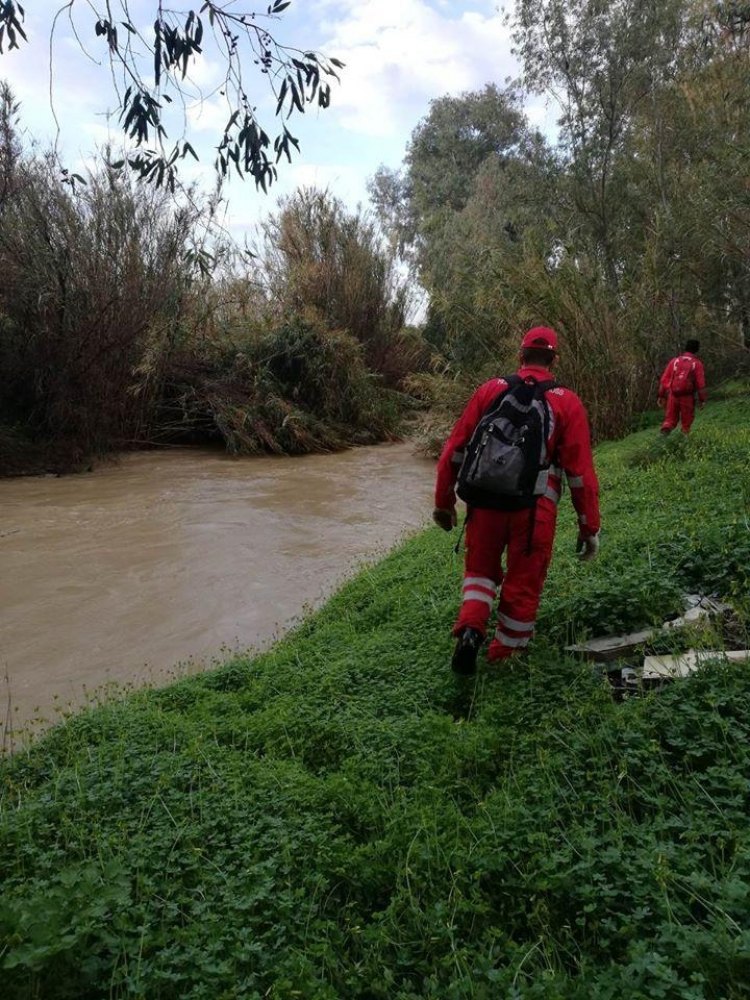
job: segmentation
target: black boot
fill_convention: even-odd
[[[463,675],[473,675],[476,671],[476,660],[478,652],[483,642],[483,637],[479,631],[466,626],[459,635],[452,660],[452,668],[454,672]]]

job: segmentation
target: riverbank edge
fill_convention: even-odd
[[[147,452],[172,451],[180,449],[209,450],[239,460],[280,454],[272,450],[242,454],[232,453],[221,441],[140,443],[129,447],[118,446],[104,453],[93,455],[83,453],[73,445],[57,442],[40,443],[32,441],[10,428],[0,426],[0,480],[52,476],[72,476],[93,472],[109,462],[116,462],[120,456]],[[330,454],[360,447],[368,447],[381,444],[402,443],[415,440],[413,428],[406,426],[401,432],[379,436],[356,434],[347,442],[335,447],[325,447],[299,452],[284,452],[281,457],[293,458],[308,454]]]
[[[615,455],[619,452],[627,456],[634,450],[635,455],[643,447],[642,463],[649,465],[659,461],[666,454],[679,455],[686,443],[682,437],[676,433],[668,440],[649,440],[663,415],[661,410],[645,411],[638,420],[639,428],[625,438],[618,441],[603,442],[594,450],[599,455]],[[99,457],[98,464],[80,468],[75,474],[94,471],[110,463],[117,463],[120,457],[161,451],[190,450],[200,451],[206,448],[236,460],[246,460],[264,456],[248,455],[229,455],[219,442],[212,445],[168,445],[150,446],[112,452]],[[119,685],[111,682],[91,691],[89,700],[94,709],[65,707],[62,711],[62,720],[73,717],[83,711],[94,710],[104,701],[113,696],[120,700],[140,691],[158,690],[165,685],[152,686],[148,683],[139,686],[135,692],[130,684]],[[750,379],[738,379],[725,382],[714,389],[708,415],[710,421],[712,407],[745,399],[750,403]],[[411,434],[404,437],[383,439],[373,444],[354,444],[337,450],[346,452],[352,448],[382,446],[398,443],[412,444],[417,455],[433,458],[434,454],[424,455],[424,442],[419,438],[412,425]],[[315,618],[325,612],[328,602],[338,596],[334,594],[320,608],[308,615],[302,614],[298,623],[283,636],[280,642],[295,641],[299,629],[314,628]],[[218,656],[205,659],[212,665],[195,671],[190,670],[190,680],[217,669],[224,669],[232,664],[233,656]],[[656,621],[661,613],[644,604],[641,613],[642,619],[611,624],[612,629]],[[10,731],[10,741],[13,747],[24,748],[28,743],[26,727],[21,727],[17,732]],[[33,739],[41,738],[51,725],[58,725],[58,720],[45,718],[40,726],[32,727]],[[570,521],[569,500],[564,500],[563,505],[563,521],[562,532],[566,530],[565,521]],[[180,663],[166,668],[166,673],[180,674]],[[7,727],[0,752],[7,752]],[[378,560],[374,560],[367,572],[377,569]],[[397,546],[391,556],[397,557],[401,546]],[[673,612],[675,608],[671,606],[663,608],[667,612]],[[544,621],[544,598],[540,615]],[[453,560],[453,571],[460,560]],[[264,650],[259,656],[267,655],[270,650]],[[281,458],[294,458],[300,456],[288,455]],[[605,522],[605,539],[609,529]],[[603,502],[603,510],[606,510],[606,497]],[[559,537],[556,548],[562,547]],[[316,454],[333,453],[322,451]],[[585,622],[583,626],[585,635],[586,629]],[[571,635],[569,626],[567,634]],[[449,541],[453,543],[451,534]]]

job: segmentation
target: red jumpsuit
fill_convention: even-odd
[[[453,631],[456,636],[466,626],[477,629],[484,637],[496,595],[499,591],[497,630],[488,650],[488,660],[504,659],[527,645],[533,633],[537,611],[552,552],[556,526],[557,505],[562,493],[562,472],[566,474],[582,534],[586,536],[596,534],[600,526],[597,477],[594,470],[587,414],[581,401],[575,393],[565,387],[556,387],[545,392],[553,416],[547,452],[553,457],[546,493],[536,502],[535,507],[511,512],[471,507],[466,528],[466,553],[462,605]],[[455,484],[464,449],[481,417],[508,382],[496,377],[476,390],[445,444],[438,462],[435,507],[447,510],[455,508]],[[523,365],[517,373],[523,378],[531,376],[538,381],[548,381],[552,376],[547,368]],[[501,563],[504,551],[506,556],[505,573]]]
[[[683,354],[671,359],[665,368],[660,380],[658,396],[659,400],[666,399],[665,417],[661,427],[662,432],[670,433],[680,421],[682,434],[688,434],[694,419],[695,409],[695,393],[702,404],[706,401],[704,365],[697,356],[687,351]],[[673,391],[672,384],[675,372],[675,365],[680,362],[690,363],[692,367],[692,385],[681,392]]]

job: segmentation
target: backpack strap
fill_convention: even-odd
[[[501,380],[507,383],[507,387],[499,391],[499,392],[482,414],[482,418],[494,412],[499,406],[504,396],[512,389],[523,383],[524,380],[520,378],[517,374],[506,376],[502,376]]]
[[[529,557],[532,553],[533,537],[536,523],[537,503],[537,497],[531,508],[526,544],[526,555]],[[559,386],[555,379],[540,382],[536,382],[536,394],[539,399],[544,400],[546,392]],[[549,412],[546,411],[544,420],[545,450],[546,448],[547,440],[550,430],[550,421]],[[551,465],[551,455],[548,455],[546,466],[547,470]]]
[[[547,391],[558,387],[559,383],[553,379],[544,381],[536,382],[535,390],[535,395],[539,400],[544,401],[545,407],[545,413],[543,423],[543,430],[545,441],[545,450],[551,431],[552,422],[550,414],[551,408],[547,402],[545,396]],[[552,464],[552,453],[547,454],[547,462],[542,468],[549,469]]]
[[[559,383],[553,379],[535,383],[541,395],[554,388],[559,387]]]

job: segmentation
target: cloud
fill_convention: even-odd
[[[228,201],[226,225],[234,232],[251,231],[268,213],[277,211],[279,200],[292,195],[298,188],[307,187],[327,189],[351,209],[367,201],[363,183],[364,174],[361,166],[352,164],[304,162],[298,160],[281,172],[278,180],[271,188],[268,195],[263,195],[257,191],[254,182],[248,178],[243,182],[230,175],[229,184],[224,190]]]
[[[560,108],[554,99],[542,96],[527,100],[525,107],[525,112],[530,124],[541,132],[553,143],[557,141],[559,134],[559,126]]]
[[[340,58],[347,64],[340,85],[334,85],[333,105],[321,118],[322,128],[340,127],[346,132],[403,143],[433,97],[481,87],[488,81],[502,82],[506,75],[516,73],[516,64],[510,53],[509,34],[493,0],[312,0],[292,6],[289,13],[271,24],[272,30],[291,45],[308,45]],[[83,54],[66,15],[58,19],[54,49],[54,106],[67,132],[74,120],[106,120],[107,110],[116,112],[112,124],[116,129],[117,102],[103,39],[94,37],[91,23],[81,14],[75,21],[86,50]],[[27,19],[29,45],[3,57],[2,75],[7,76],[24,104],[28,124],[36,134],[53,126],[48,92],[49,35],[53,10],[30,9]],[[191,129],[206,134],[224,126],[230,111],[219,93],[224,67],[219,54],[209,47],[191,66],[189,77],[188,119]],[[131,0],[132,20],[147,33],[153,0]],[[253,86],[253,95],[262,113],[274,104],[265,86]],[[175,105],[168,117],[177,117],[181,109]],[[115,74],[123,83],[121,70]]]
[[[318,9],[323,17],[323,51],[346,62],[340,86],[335,86],[331,111],[341,126],[350,131],[385,138],[404,138],[426,111],[431,98],[480,88],[489,81],[502,84],[507,76],[515,76],[519,69],[511,50],[510,34],[494,3],[483,2],[440,4],[438,9],[426,0],[404,0],[386,4],[379,0],[319,0]]]
[[[281,163],[279,181],[267,198],[257,192],[254,183],[233,178],[225,191],[231,199],[231,226],[241,227],[272,208],[278,195],[290,192],[298,183],[328,187],[351,206],[367,201],[366,182],[382,161],[396,166],[402,158],[407,139],[433,98],[483,87],[489,80],[500,84],[517,70],[507,30],[492,0],[301,0],[270,25],[281,41],[293,46],[309,46],[346,62],[339,85],[334,83],[331,108],[293,116],[288,125],[300,141],[302,152],[291,164]],[[122,146],[117,100],[103,40],[93,35],[93,23],[83,7],[77,22],[89,56],[82,53],[66,17],[60,17],[54,48],[54,104],[62,129],[58,146],[67,166],[90,162],[91,149],[111,138],[116,148]],[[7,77],[22,104],[21,125],[44,145],[57,139],[49,98],[49,32],[54,6],[29,4],[26,21],[29,44],[0,58],[0,76]],[[212,187],[216,142],[231,113],[221,92],[224,67],[219,53],[208,44],[205,55],[191,69],[187,112],[188,136],[201,158],[200,166],[188,158],[180,164],[185,178]],[[248,79],[265,128],[273,135],[275,102],[264,78],[253,79],[254,67],[248,67]],[[153,0],[131,0],[129,7],[135,24],[146,29],[153,19]],[[178,99],[165,113],[171,140],[183,136],[183,103]]]
[[[225,97],[220,96],[202,100],[193,101],[187,105],[186,114],[190,129],[199,132],[209,133],[217,143],[232,113],[232,109]]]
[[[285,171],[283,183],[277,190],[282,187],[288,191],[292,191],[299,187],[314,187],[320,189],[327,189],[352,206],[361,195],[362,181],[362,169],[353,165],[304,163],[297,162]]]

